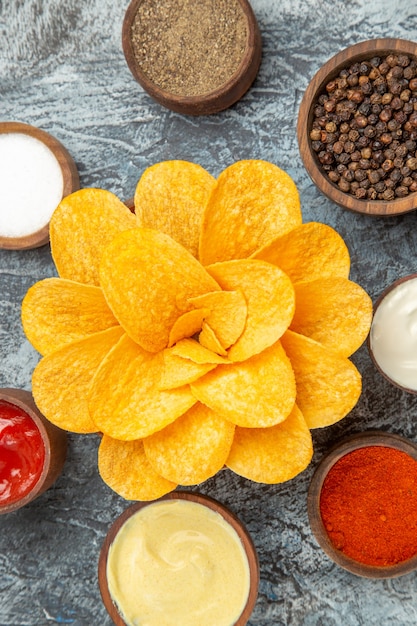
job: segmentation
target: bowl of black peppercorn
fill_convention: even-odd
[[[399,39],[374,39],[353,45],[339,52],[319,69],[306,89],[299,110],[297,133],[301,158],[311,179],[324,194],[338,205],[355,212],[378,216],[389,216],[403,214],[417,209],[417,43]]]

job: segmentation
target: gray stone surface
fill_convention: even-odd
[[[417,10],[415,0],[252,0],[263,36],[263,60],[257,80],[244,98],[231,109],[210,117],[190,118],[160,108],[134,81],[125,62],[121,45],[121,25],[128,0],[0,0],[0,119],[31,123],[53,134],[67,147],[78,165],[82,185],[106,188],[124,198],[132,197],[137,180],[146,167],[161,160],[177,158],[198,162],[215,175],[237,159],[256,158],[270,160],[289,172],[299,187],[305,221],[318,220],[335,227],[346,240],[352,256],[352,279],[360,283],[374,299],[396,277],[416,271],[416,213],[389,219],[353,215],[331,203],[315,188],[303,168],[296,141],[296,119],[302,95],[315,71],[331,56],[348,45],[373,37],[417,38]],[[250,622],[251,626],[385,625],[405,626],[417,623],[417,573],[389,581],[371,581],[354,576],[335,566],[320,550],[309,529],[305,498],[311,474],[329,445],[344,435],[373,428],[399,433],[417,442],[417,398],[394,389],[378,375],[364,346],[353,357],[363,376],[363,395],[354,410],[340,424],[314,433],[315,454],[311,465],[302,475],[282,486],[255,485],[224,471],[198,489],[226,503],[248,525],[260,557],[261,579],[258,601]],[[97,436],[71,436],[65,470],[53,488],[26,508],[0,519],[0,626],[48,626],[55,623],[76,626],[108,626],[111,622],[101,603],[96,574],[99,550],[108,527],[127,504],[102,483],[96,469]],[[28,287],[41,278],[55,275],[48,245],[30,252],[0,251],[0,385],[30,389],[32,371],[39,357],[25,338],[20,323],[20,303]]]

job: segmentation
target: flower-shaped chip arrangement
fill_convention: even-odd
[[[293,180],[275,164],[259,160],[243,160],[228,167],[216,179],[199,165],[184,161],[166,161],[147,168],[138,182],[134,197],[134,214],[113,193],[98,189],[83,189],[63,198],[50,223],[51,252],[59,275],[39,281],[29,289],[22,303],[22,321],[27,338],[42,356],[33,373],[32,392],[38,408],[51,422],[70,432],[102,434],[98,452],[98,469],[104,481],[121,496],[130,500],[152,500],[181,486],[200,484],[225,467],[253,481],[272,484],[292,479],[309,465],[313,452],[311,429],[329,426],[350,413],[361,393],[361,375],[349,358],[361,345],[369,332],[373,304],[364,290],[349,279],[350,255],[341,235],[324,223],[303,223],[298,192]]]

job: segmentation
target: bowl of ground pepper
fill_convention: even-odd
[[[226,109],[239,100],[247,91],[255,79],[261,60],[261,37],[256,18],[248,0],[132,0],[125,14],[122,31],[122,42],[124,54],[131,73],[147,93],[163,106],[176,112],[193,115],[207,115]]]
[[[348,437],[333,447],[317,466],[309,488],[307,505],[311,529],[319,545],[328,556],[340,566],[356,575],[371,578],[394,578],[409,573],[417,568],[417,445],[401,436],[380,431],[369,431]]]
[[[398,39],[375,39],[356,44],[339,52],[320,68],[309,84],[300,105],[297,132],[301,157],[311,179],[324,194],[340,206],[355,212],[379,216],[387,216],[405,213],[417,209],[417,43]]]

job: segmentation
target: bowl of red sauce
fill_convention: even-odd
[[[309,487],[307,503],[310,527],[320,547],[336,564],[356,575],[369,578],[394,578],[411,572],[417,568],[417,444],[399,435],[378,431],[369,431],[348,437],[333,447],[317,466]]]
[[[66,456],[67,446],[67,434],[56,426],[48,422],[36,407],[31,393],[24,390],[8,388],[1,388],[0,393],[0,515],[12,512],[26,505],[51,487],[62,471]]]

